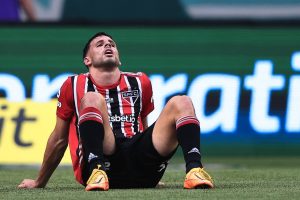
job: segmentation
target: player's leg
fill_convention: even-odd
[[[194,108],[192,102],[190,98],[186,96],[175,96],[168,102],[162,112],[158,118],[154,127],[152,138],[154,147],[161,156],[166,156],[173,152],[176,148],[178,144],[181,146],[186,164],[186,171],[188,176],[190,176],[189,172],[193,169],[199,169],[198,171],[203,168],[201,161],[200,144],[200,125],[198,120],[196,117]],[[205,187],[207,186],[208,188],[213,187],[211,178],[205,174],[205,179],[208,179],[208,182],[203,182]],[[199,173],[203,174],[204,172],[200,171]]]
[[[78,121],[80,136],[83,152],[83,159],[86,164],[88,168],[84,170],[89,172],[87,174],[91,174],[87,184],[86,190],[93,190],[97,189],[102,190],[108,190],[108,180],[105,172],[104,159],[103,153],[104,154],[108,155],[113,153],[115,149],[115,139],[109,124],[108,117],[105,100],[101,94],[93,92],[89,92],[84,95],[81,101],[80,110],[80,115]],[[99,182],[100,178],[103,181]]]
[[[200,148],[200,132],[199,121],[197,120],[192,102],[189,97],[185,96],[175,96],[168,101],[165,107],[160,115],[157,120],[154,127],[152,139],[153,139],[153,145],[160,155],[166,156],[174,150],[179,143],[183,150],[186,161],[187,166],[187,171],[194,167],[202,167],[201,161]],[[191,151],[191,153],[187,153]]]

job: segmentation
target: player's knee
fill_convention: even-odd
[[[81,109],[83,109],[89,107],[94,107],[100,109],[102,104],[105,103],[105,99],[104,98],[101,94],[94,92],[87,92],[81,100]]]
[[[182,96],[175,96],[170,99],[170,103],[172,107],[172,109],[176,110],[180,112],[189,112],[194,113],[194,107],[191,98],[185,95],[180,95]]]

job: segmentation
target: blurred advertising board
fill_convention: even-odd
[[[2,0],[0,8],[0,21],[13,22],[25,22],[29,21],[40,22],[53,22],[92,23],[96,22],[107,23],[145,23],[150,22],[155,23],[168,22],[179,23],[206,20],[249,20],[262,21],[285,20],[287,21],[300,19],[300,4],[298,0],[204,0],[166,0],[162,1],[158,0],[133,0],[129,1],[117,0],[104,1],[84,0],[32,0],[20,1]],[[10,17],[14,14],[14,18]]]

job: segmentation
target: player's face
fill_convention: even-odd
[[[120,65],[119,55],[115,42],[110,38],[106,36],[98,36],[100,37],[96,37],[90,44],[90,47],[87,56],[88,59],[90,59],[92,66],[96,67],[115,67]]]

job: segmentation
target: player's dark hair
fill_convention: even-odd
[[[91,37],[85,45],[83,51],[83,59],[85,58],[90,46],[91,41],[95,38],[101,36],[106,36],[112,39],[113,39],[112,36],[104,32],[99,32],[97,33]]]

